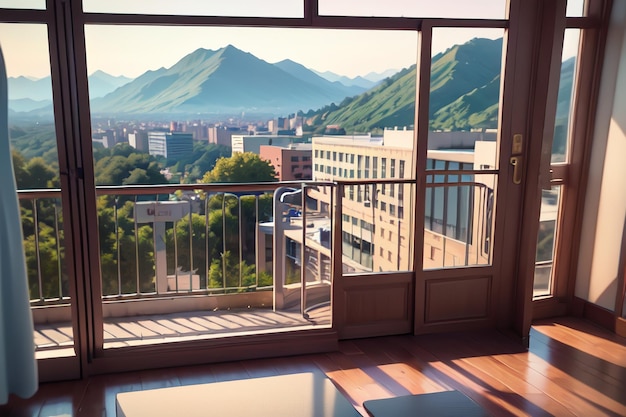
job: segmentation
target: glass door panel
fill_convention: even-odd
[[[414,98],[414,88],[407,88],[401,100],[388,95],[411,78],[411,67],[415,61],[415,33],[394,31],[103,25],[86,25],[85,30],[95,177],[98,199],[101,287],[104,349],[166,342],[183,338],[212,338],[244,332],[272,332],[312,325],[305,319],[322,305],[328,316],[313,323],[313,327],[330,327],[330,220],[333,214],[332,187],[316,184],[332,177],[368,180],[373,177],[375,152],[357,156],[348,149],[368,140],[350,141],[356,131],[369,131],[361,137],[382,136],[381,121],[393,110],[410,126],[415,112],[406,98]],[[389,181],[410,172],[413,133],[407,129],[408,136],[385,154],[385,166],[379,161],[379,178],[388,180],[376,197],[393,243],[408,249],[409,220],[401,218],[410,204],[410,192]],[[362,213],[366,198],[372,198],[371,183],[356,186],[355,202],[361,211],[352,215],[359,241],[359,260],[372,270],[373,245],[365,239],[374,204]],[[409,270],[409,251],[402,254],[385,254],[386,270]],[[386,54],[375,60],[350,54],[357,42],[375,46]],[[318,148],[317,139],[333,133],[346,147]],[[369,119],[353,117],[355,105],[373,113]],[[276,39],[290,39],[295,48],[275,48]],[[269,315],[269,319],[250,320],[250,314]],[[390,101],[380,112],[378,98]],[[410,53],[398,53],[390,44]],[[271,185],[255,186],[256,181]]]
[[[19,242],[24,248],[35,333],[36,357],[40,359],[73,358],[77,367],[77,359],[72,308],[72,287],[66,263],[65,228],[55,119],[53,111],[53,99],[47,25],[22,23],[0,23],[0,40],[7,65],[9,97],[9,131],[14,169],[22,219],[23,242]]]
[[[433,53],[431,65],[429,127],[427,146],[424,234],[424,269],[455,268],[477,265],[492,265],[493,229],[498,162],[498,120],[500,96],[503,29],[482,29],[434,28],[432,34]]]
[[[555,246],[559,222],[560,194],[561,186],[555,186],[550,190],[542,190],[542,201],[537,244],[535,274],[533,290],[533,298],[552,295],[553,285],[553,269],[555,253]]]
[[[560,74],[558,81],[558,92],[551,158],[551,177],[552,187],[548,190],[542,190],[542,200],[537,242],[535,276],[533,292],[533,299],[539,299],[549,297],[555,294],[555,280],[558,270],[555,266],[555,262],[560,252],[559,248],[566,247],[569,243],[559,241],[559,233],[563,220],[564,212],[562,206],[564,202],[562,195],[568,189],[571,180],[568,176],[568,167],[572,161],[572,132],[576,85],[578,81],[579,49],[581,38],[581,28],[569,28],[565,30],[561,63]]]

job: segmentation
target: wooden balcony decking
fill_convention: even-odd
[[[117,318],[106,318],[103,325],[104,337],[104,348],[112,348],[207,338],[226,337],[236,335],[250,334],[267,331],[275,331],[311,328],[330,325],[330,307],[324,306],[309,311],[307,319],[297,310],[274,311],[270,309],[233,309],[209,311],[195,311],[153,315],[147,315]],[[56,350],[65,350],[72,347],[73,340],[71,323],[35,324],[35,341],[39,357],[54,356]]]
[[[530,349],[523,349],[517,342],[495,331],[489,331],[413,336],[409,335],[342,341],[338,351],[290,357],[241,361],[95,376],[82,380],[42,384],[37,394],[26,400],[12,397],[8,405],[0,406],[0,416],[115,416],[115,394],[122,392],[313,371],[323,371],[362,415],[367,416],[362,402],[371,399],[454,390],[461,391],[494,416],[626,416],[626,340],[583,320],[572,318],[561,318],[536,323],[531,332]],[[210,398],[205,401],[210,408]]]

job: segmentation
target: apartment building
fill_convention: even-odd
[[[285,147],[281,146],[265,145],[260,146],[259,156],[268,161],[273,165],[279,181],[287,181],[308,180],[312,179],[312,153],[310,144],[291,144]]]
[[[158,156],[162,156],[168,159],[175,160],[189,155],[193,149],[193,137],[192,133],[174,132],[149,131],[148,134],[148,145],[150,155]]]

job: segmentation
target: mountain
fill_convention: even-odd
[[[15,112],[30,112],[34,111],[47,112],[51,111],[52,99],[52,88],[51,77],[47,77],[36,79],[23,76],[8,78],[9,108]],[[117,88],[131,81],[131,79],[123,76],[116,77],[108,74],[102,71],[98,70],[88,77],[90,97],[101,97],[113,91]]]
[[[370,80],[360,76],[354,78],[350,78],[345,76],[339,75],[329,71],[321,72],[313,71],[318,75],[327,80],[333,82],[339,82],[347,86],[356,86],[361,87],[365,89],[369,89],[373,87],[377,84],[380,79],[376,80]]]
[[[100,70],[97,70],[88,77],[90,98],[102,97],[113,91],[119,87],[133,80],[131,78],[120,76],[113,76]]]
[[[50,76],[39,79],[30,78],[23,76],[17,77],[8,77],[7,81],[8,85],[8,90],[9,100],[29,99],[33,101],[43,101],[47,100],[51,101],[52,97],[52,86]]]
[[[362,77],[360,77],[364,79],[372,82],[377,83],[397,73],[399,71],[396,69],[388,69],[384,71],[379,73],[377,72],[371,72],[367,74]]]
[[[430,116],[432,129],[457,130],[482,127],[487,128],[496,127],[499,93],[502,39],[495,40],[475,38],[462,45],[456,45],[433,57],[431,73]],[[374,89],[345,101],[336,109],[323,108],[317,114],[309,115],[314,126],[324,126],[330,124],[339,124],[348,131],[363,132],[395,126],[410,126],[414,124],[415,104],[415,88],[416,70],[414,65],[384,80]]]
[[[330,83],[300,65],[290,61],[272,64],[230,45],[215,51],[201,48],[187,55],[170,68],[148,72],[104,97],[92,100],[91,108],[94,113],[173,114],[217,114],[250,113],[283,114],[297,111],[318,108],[328,103],[342,100],[353,91],[340,84]]]
[[[14,112],[30,112],[34,110],[39,110],[52,106],[52,100],[34,100],[27,98],[19,98],[21,99],[9,100],[9,106],[10,110]]]
[[[348,96],[358,95],[368,89],[370,87],[363,87],[353,84],[351,85],[345,84],[340,81],[330,81],[300,64],[288,59],[287,59],[274,64],[279,68],[291,75],[320,89],[325,90],[328,94],[335,95],[339,91],[343,95],[342,99]]]

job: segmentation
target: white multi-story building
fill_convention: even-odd
[[[251,152],[259,155],[261,145],[271,145],[285,147],[293,143],[301,140],[301,138],[296,136],[270,135],[232,135],[232,140],[231,145],[233,153],[240,152],[240,153],[247,152]]]

